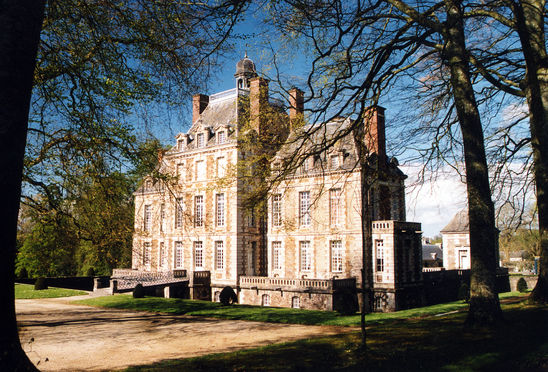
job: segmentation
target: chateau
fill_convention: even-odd
[[[294,87],[289,93],[289,113],[285,112],[282,102],[268,97],[268,81],[258,76],[253,62],[246,56],[236,64],[235,88],[209,96],[198,94],[193,97],[192,125],[188,132],[179,134],[173,147],[159,158],[158,171],[161,177],[147,177],[135,194],[135,217],[132,270],[118,270],[117,276],[147,276],[187,283],[189,297],[217,300],[221,289],[228,285],[236,291],[240,303],[270,306],[334,310],[339,292],[360,289],[362,262],[361,198],[361,169],[353,137],[348,128],[353,122],[345,117],[320,125],[303,124],[303,93]],[[386,154],[384,108],[372,106],[369,118],[363,123],[365,143],[376,168],[371,190],[373,227],[372,283],[365,283],[373,295],[368,301],[375,311],[389,311],[420,305],[422,293],[421,237],[420,224],[405,221],[405,176],[398,167],[397,161]],[[252,203],[249,195],[262,195],[262,202]],[[260,194],[265,182],[272,185],[268,193]],[[326,151],[321,144],[334,138],[332,145]]]

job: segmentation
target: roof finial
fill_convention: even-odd
[[[246,49],[245,53],[244,58],[248,58],[247,51]]]

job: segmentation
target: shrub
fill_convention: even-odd
[[[335,295],[335,302],[334,307],[336,311],[343,315],[352,315],[358,311],[358,300],[356,292],[349,289],[344,289],[336,292]]]
[[[458,294],[458,298],[459,300],[463,300],[465,302],[469,302],[470,298],[470,291],[469,287],[466,283],[462,283],[459,289]]]
[[[527,291],[528,287],[526,280],[522,277],[518,280],[517,285],[517,290],[522,293]]]
[[[22,267],[20,271],[19,270],[18,278],[23,279],[27,279],[28,277],[28,273],[25,267]]]
[[[37,290],[41,290],[48,289],[48,286],[45,278],[43,277],[41,277],[37,279],[34,285],[34,289]]]
[[[142,284],[140,283],[138,283],[135,287],[133,291],[133,298],[143,298],[144,296],[144,288]]]
[[[88,269],[86,273],[86,276],[90,277],[94,277],[95,275],[95,271],[93,267],[92,267],[88,268]]]
[[[237,296],[232,287],[228,286],[227,286],[225,287],[224,287],[219,296],[219,298],[220,302],[224,305],[230,305],[238,302]]]

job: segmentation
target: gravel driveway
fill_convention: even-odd
[[[120,369],[132,365],[148,364],[167,359],[178,359],[214,353],[231,351],[310,337],[348,332],[351,328],[339,327],[293,325],[217,319],[121,310],[102,309],[79,305],[74,305],[67,303],[82,296],[65,298],[30,300],[16,300],[17,318],[21,328],[20,337],[24,349],[41,371],[90,371]]]

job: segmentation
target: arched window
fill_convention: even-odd
[[[262,306],[270,306],[270,295],[266,294],[263,294],[262,297]]]

